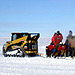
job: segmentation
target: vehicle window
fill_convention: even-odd
[[[16,40],[17,36],[15,33],[13,36],[13,40]]]
[[[25,34],[23,34],[23,37],[27,35]]]

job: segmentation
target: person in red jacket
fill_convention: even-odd
[[[51,40],[55,46],[56,45],[57,45],[62,41],[63,37],[61,33],[60,34],[60,30],[59,32],[58,30],[56,34],[55,32]]]
[[[57,56],[61,56],[61,58],[64,54],[65,50],[65,44],[64,46],[62,42],[60,42],[60,44],[58,48],[58,52],[54,55]]]
[[[47,57],[50,57],[52,53],[53,54],[54,54],[56,50],[55,48],[56,48],[54,44],[53,45],[53,41],[49,46],[46,47],[46,53]]]
[[[61,31],[57,31],[57,35],[55,37],[55,43],[58,44],[62,41],[63,37],[61,33],[59,32]]]
[[[56,45],[55,40],[55,36],[56,38],[57,33],[54,33],[54,34],[51,40],[52,41],[54,45]]]

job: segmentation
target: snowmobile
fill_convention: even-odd
[[[12,34],[11,39],[11,41],[7,41],[6,44],[3,45],[3,54],[5,57],[7,56],[11,57],[10,56],[16,57],[14,56],[21,57],[25,57],[26,55],[31,56],[37,55],[38,51],[38,39],[40,35],[39,33],[10,33]]]

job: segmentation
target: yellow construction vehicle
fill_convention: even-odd
[[[10,33],[12,34],[11,39],[11,41],[7,41],[6,44],[3,45],[3,54],[5,57],[8,56],[17,56],[24,57],[26,55],[31,55],[29,56],[37,55],[38,51],[38,43],[39,33]]]

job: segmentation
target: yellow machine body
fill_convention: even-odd
[[[38,43],[39,33],[12,33],[11,40],[12,41],[8,41],[6,44],[4,48],[4,53],[6,53],[8,51],[14,50],[20,48],[27,54],[37,54],[38,52]],[[33,35],[35,36],[30,36]]]

